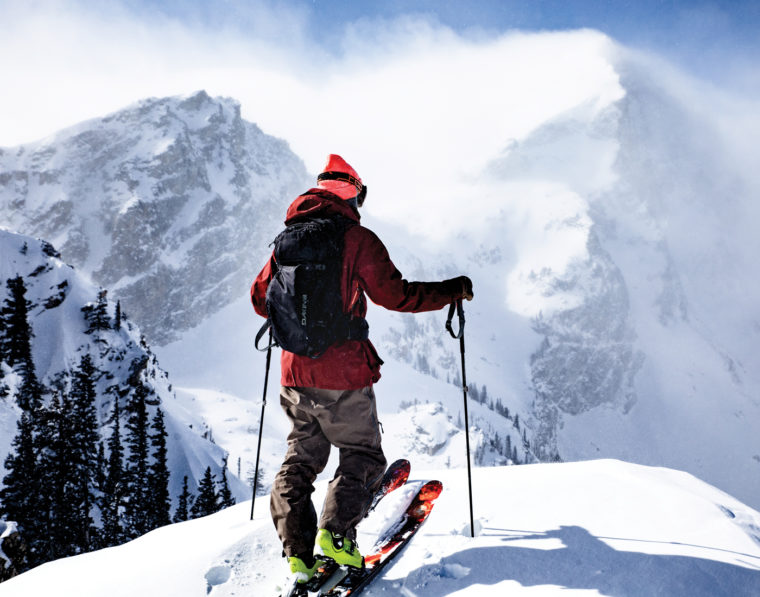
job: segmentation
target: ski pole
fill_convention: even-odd
[[[255,502],[258,486],[258,480],[259,462],[261,447],[266,399],[268,383],[268,379],[271,360],[272,344],[272,331],[270,327],[269,332],[269,338],[267,350],[265,376],[260,421],[257,452],[255,466],[253,489],[252,504],[250,518],[253,521]],[[258,344],[258,336],[255,344]]]
[[[446,325],[446,329],[454,339],[459,339],[460,343],[461,362],[462,370],[462,385],[464,400],[465,428],[466,434],[466,450],[467,460],[468,482],[471,537],[474,537],[474,524],[472,490],[472,480],[470,458],[469,427],[468,408],[468,388],[466,379],[465,356],[465,347],[464,332],[465,320],[462,299],[458,299],[450,304]],[[452,327],[452,321],[455,310],[456,309],[459,321],[459,331],[455,334]]]

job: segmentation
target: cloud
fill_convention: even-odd
[[[302,4],[260,2],[172,3],[172,11],[147,2],[134,4],[106,3],[95,11],[82,2],[0,3],[0,69],[4,93],[0,94],[0,146],[9,146],[43,137],[65,126],[109,113],[144,97],[186,94],[201,89],[240,100],[244,117],[258,124],[265,132],[286,139],[312,172],[318,172],[327,153],[341,153],[355,166],[369,186],[368,213],[439,242],[458,234],[483,235],[510,206],[525,205],[530,175],[514,165],[514,151],[542,127],[559,120],[567,126],[587,127],[625,95],[615,66],[624,50],[603,34],[589,30],[549,33],[458,33],[425,16],[350,21],[326,40],[311,26],[313,14]],[[555,168],[552,196],[588,196],[614,181],[615,147],[586,142],[581,132],[543,168]],[[513,155],[509,181],[493,175],[495,165]],[[536,190],[534,205],[549,210],[543,191]],[[727,130],[735,126],[737,118],[728,118],[722,126]],[[577,235],[572,234],[573,255],[580,250]]]

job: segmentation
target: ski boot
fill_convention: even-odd
[[[313,577],[318,568],[324,564],[324,561],[313,557],[306,557],[302,558],[297,556],[292,556],[287,558],[287,559],[293,579],[297,584],[305,584]],[[308,566],[310,562],[312,565]]]
[[[360,569],[364,567],[364,559],[360,553],[355,542],[337,533],[333,533],[325,529],[319,529],[315,543],[314,553],[315,557],[325,560],[330,560],[341,566],[347,566]]]

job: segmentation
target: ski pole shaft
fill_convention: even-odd
[[[268,379],[271,360],[272,344],[272,332],[270,327],[269,334],[269,341],[267,350],[265,376],[259,429],[257,451],[254,476],[252,502],[250,518],[253,521],[254,515],[255,501],[258,489],[259,471],[259,465],[263,428],[268,383]]]
[[[474,537],[474,521],[473,506],[471,466],[469,432],[468,401],[468,387],[466,377],[464,328],[465,320],[462,299],[458,299],[456,303],[452,303],[450,308],[446,325],[447,330],[454,339],[458,338],[460,342],[460,347],[462,374],[462,385],[464,400],[465,428],[468,481],[469,506],[471,537]],[[457,312],[459,320],[459,332],[455,334],[451,325],[455,307]]]

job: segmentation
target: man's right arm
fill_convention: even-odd
[[[263,317],[268,317],[266,306],[266,292],[270,281],[271,281],[275,265],[274,255],[272,255],[252,284],[250,294],[252,303],[256,313]]]

